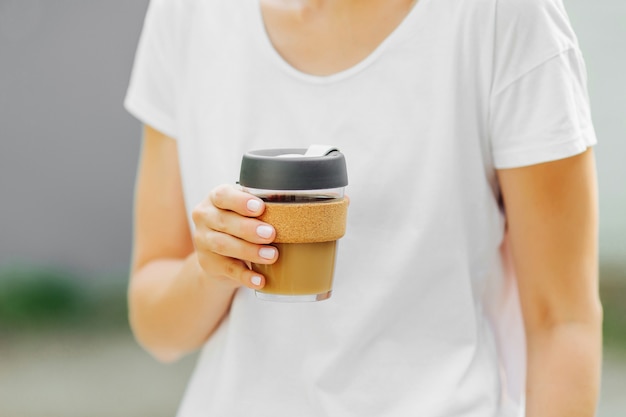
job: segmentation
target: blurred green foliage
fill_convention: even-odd
[[[603,306],[604,314],[603,330],[604,332],[604,342],[606,346],[611,347],[619,348],[626,351],[626,267],[622,265],[603,265],[600,272],[600,294]]]
[[[32,271],[18,270],[10,272],[10,278],[0,282],[0,313],[3,319],[15,321],[28,320],[45,320],[57,317],[70,315],[79,309],[80,299],[77,286],[71,284],[62,274],[52,271]]]
[[[94,285],[94,279],[87,281],[61,268],[26,266],[19,265],[0,268],[0,331],[34,330],[43,327],[59,326],[110,327],[126,326],[127,320],[126,293],[123,279],[112,280],[118,284],[109,286]]]

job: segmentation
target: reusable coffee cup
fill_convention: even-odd
[[[345,234],[348,201],[344,196],[344,190],[348,183],[346,165],[344,155],[334,147],[325,145],[313,145],[306,149],[268,149],[251,151],[243,154],[239,183],[245,191],[261,198],[265,203],[265,210],[259,219],[273,226],[277,232],[273,244],[280,252],[277,260],[273,265],[252,264],[252,269],[264,275],[266,279],[264,288],[256,291],[256,296],[262,300],[296,302],[321,301],[331,297],[333,277],[337,252],[337,240]]]

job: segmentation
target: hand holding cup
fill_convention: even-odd
[[[195,227],[193,238],[199,263],[208,276],[235,287],[244,286],[255,289],[261,289],[265,283],[265,277],[260,273],[252,270],[247,266],[252,263],[262,265],[274,263],[278,258],[278,250],[270,244],[276,236],[275,229],[270,225],[257,219],[265,210],[265,204],[262,199],[245,192],[232,185],[222,185],[213,189],[205,200],[196,206],[192,213],[192,217]]]

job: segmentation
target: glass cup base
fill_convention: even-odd
[[[255,291],[256,297],[259,299],[267,301],[284,302],[290,303],[307,302],[311,302],[322,301],[331,297],[332,291],[327,292],[318,294],[294,295],[276,294],[266,293],[258,291]]]

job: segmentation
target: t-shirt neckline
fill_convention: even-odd
[[[351,77],[360,72],[376,61],[381,54],[392,44],[397,42],[403,39],[413,31],[415,27],[415,22],[429,0],[417,0],[405,17],[387,37],[368,55],[363,59],[354,65],[348,68],[329,75],[316,75],[304,72],[297,69],[285,60],[278,52],[271,41],[267,32],[264,21],[261,8],[260,0],[252,0],[253,8],[253,14],[255,37],[260,40],[262,52],[268,55],[271,60],[276,65],[291,76],[309,83],[320,84],[327,84],[340,81]]]

